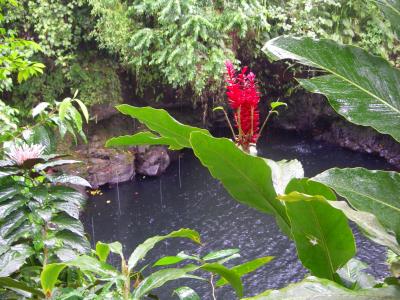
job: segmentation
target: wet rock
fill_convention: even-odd
[[[171,160],[166,146],[139,146],[137,148],[135,164],[136,170],[138,174],[149,176],[158,176],[165,172],[165,171],[169,165]]]
[[[88,152],[83,155],[87,158],[85,160],[87,167],[85,176],[94,189],[106,184],[114,184],[131,180],[135,176],[134,155],[131,151],[117,151],[109,149],[95,148],[90,148]]]

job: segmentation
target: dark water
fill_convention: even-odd
[[[298,261],[293,243],[279,231],[273,217],[265,215],[238,203],[229,196],[219,182],[212,178],[209,173],[198,161],[189,150],[182,154],[179,161],[174,162],[161,178],[138,178],[134,181],[121,184],[116,188],[105,190],[103,195],[90,198],[83,219],[87,230],[95,241],[121,241],[128,256],[136,245],[153,235],[164,234],[183,227],[191,228],[200,232],[203,243],[201,247],[179,239],[168,240],[162,243],[151,252],[146,263],[153,263],[156,259],[166,255],[174,255],[183,250],[187,253],[205,254],[210,251],[226,248],[239,248],[242,257],[233,262],[238,264],[250,259],[268,255],[275,256],[275,260],[244,278],[246,296],[250,296],[271,288],[279,288],[302,279],[307,273]],[[322,171],[335,166],[342,167],[353,167],[360,166],[372,169],[391,169],[390,165],[378,157],[357,153],[301,137],[285,132],[269,133],[268,140],[259,146],[259,155],[276,160],[297,158],[303,165],[306,177],[311,177]],[[386,253],[384,248],[373,243],[362,236],[356,231],[358,258],[372,265],[368,271],[379,278],[387,275],[387,267],[384,263]],[[171,296],[173,288],[182,285],[193,286],[203,299],[211,299],[209,286],[205,283],[182,280],[169,285],[158,292],[160,299],[178,299]],[[218,299],[234,299],[232,290],[227,286],[217,292]]]

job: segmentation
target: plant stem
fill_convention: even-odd
[[[243,139],[242,138],[242,134],[241,121],[241,107],[240,105],[237,111],[237,122],[239,133],[239,140]]]
[[[210,282],[212,289],[212,294],[213,300],[217,300],[215,293],[215,288],[213,280],[214,282],[214,275],[212,272],[210,278]]]
[[[272,110],[270,110],[260,129],[259,134],[260,137],[262,133],[262,132],[264,129],[270,117],[273,113],[276,113],[276,111]]]
[[[123,290],[123,299],[128,300],[130,299],[130,274],[128,266],[125,260],[126,259],[122,259],[121,266],[121,270],[125,278]]]
[[[231,123],[225,110],[223,108],[223,112],[226,120],[228,124],[232,134],[234,140],[236,139],[236,135],[234,131],[233,127]]]
[[[254,132],[254,108],[252,105],[251,110],[251,136],[253,136]]]

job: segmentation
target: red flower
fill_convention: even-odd
[[[259,136],[259,117],[258,104],[260,100],[260,96],[254,73],[250,72],[246,75],[247,67],[242,68],[241,72],[237,74],[231,61],[227,60],[225,64],[227,72],[227,76],[226,80],[227,84],[227,95],[229,100],[229,104],[234,111],[234,114],[236,126],[239,130],[239,134],[236,138],[238,144],[242,146],[245,150],[248,149],[250,143],[256,143]]]

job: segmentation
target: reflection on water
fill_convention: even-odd
[[[287,237],[281,234],[272,217],[258,212],[234,201],[225,191],[219,182],[212,178],[208,172],[194,157],[191,151],[184,151],[179,160],[173,163],[161,178],[146,178],[138,177],[135,181],[121,184],[116,188],[105,190],[103,195],[90,198],[83,218],[87,230],[95,241],[120,241],[125,246],[124,250],[128,256],[136,245],[153,235],[162,234],[184,227],[195,229],[201,233],[203,244],[199,246],[179,239],[169,240],[159,244],[149,255],[147,263],[153,263],[158,258],[164,255],[173,255],[184,249],[188,253],[205,254],[210,251],[226,248],[240,248],[242,257],[236,260],[237,264],[253,258],[269,255],[276,256],[273,261],[250,275],[244,278],[246,295],[253,295],[269,288],[279,288],[303,278],[306,273],[297,258],[294,245]],[[268,140],[264,140],[258,149],[259,155],[276,160],[297,158],[303,163],[306,176],[310,177],[333,166],[346,167],[362,166],[371,169],[390,169],[389,165],[379,158],[342,149],[329,145],[302,138],[287,132],[269,132]],[[356,232],[358,252],[357,257],[373,265],[368,272],[382,278],[388,272],[385,263],[385,249],[371,242]],[[178,299],[171,296],[172,289],[181,285],[193,286],[203,299],[210,299],[210,288],[205,282],[182,280],[171,284],[157,292],[161,299]],[[217,293],[218,299],[234,299],[232,289],[225,287]]]

